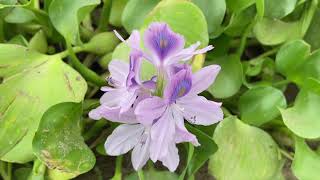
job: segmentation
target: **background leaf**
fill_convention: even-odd
[[[280,0],[282,1],[274,0],[264,0],[265,8],[265,16],[269,18],[275,18],[280,19],[284,17],[290,13],[295,9],[295,7],[297,0]]]
[[[239,108],[242,120],[247,123],[252,125],[259,126],[267,122],[272,120],[281,114],[278,108],[286,108],[286,100],[282,92],[275,88],[267,86],[269,87],[259,87],[250,89],[241,96],[239,100]]]
[[[80,75],[69,66],[62,62],[59,56],[49,56],[38,53],[21,46],[0,44],[0,77],[5,78],[0,86],[0,94],[5,94],[5,96],[0,96],[0,159],[6,161],[24,163],[34,159],[34,155],[32,149],[32,140],[41,118],[44,112],[50,107],[58,103],[71,101],[78,102],[83,100],[87,87],[86,83]]]
[[[267,133],[258,128],[247,125],[234,117],[230,117],[223,120],[217,127],[213,137],[218,146],[218,151],[210,158],[209,165],[209,172],[218,179],[227,179],[250,180],[269,180],[278,175],[279,169],[282,165],[281,160],[278,155],[278,146]],[[251,149],[254,148],[254,151]]]
[[[64,173],[73,174],[74,177],[78,175],[86,172],[93,168],[95,161],[95,157],[93,153],[85,143],[83,138],[81,135],[81,125],[82,103],[77,103],[68,102],[55,105],[48,109],[44,114],[41,120],[40,124],[33,141],[33,149],[37,157],[46,164],[49,168],[58,170]]]

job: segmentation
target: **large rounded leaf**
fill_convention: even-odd
[[[222,24],[225,14],[226,10],[226,4],[225,0],[192,0],[192,2],[198,6],[202,11],[205,16],[207,21],[208,29],[209,34],[213,37],[217,36],[220,32],[222,32],[221,24]]]
[[[86,172],[93,168],[95,161],[95,157],[93,153],[85,143],[83,138],[81,135],[81,126],[82,104],[78,103],[67,102],[65,103],[61,103],[51,107],[45,112],[41,120],[40,124],[33,141],[33,149],[37,157],[46,164],[49,168],[73,175],[73,177]]]
[[[280,0],[282,1],[276,0],[264,0],[264,4],[265,8],[264,13],[265,11],[265,16],[271,18],[275,18],[280,19],[285,16],[292,12],[295,8],[295,7],[297,0]]]
[[[250,89],[241,96],[239,102],[239,107],[241,118],[243,121],[256,126],[259,126],[277,117],[280,113],[279,108],[286,108],[286,99],[281,91],[275,88],[271,87],[258,87],[256,88]]]
[[[53,25],[57,30],[66,40],[67,41],[73,44],[80,44],[81,42],[79,34],[79,23],[94,7],[96,5],[100,3],[100,0],[53,0],[50,5],[49,10],[49,16],[51,21]]]
[[[265,132],[258,128],[247,125],[234,117],[229,117],[221,122],[216,129],[214,135],[214,139],[218,146],[218,150],[211,158],[209,162],[209,170],[217,179],[258,180],[269,180],[274,179],[275,176],[279,176],[279,170],[282,165],[281,159],[279,159],[279,154],[277,145],[271,137]]]
[[[296,137],[295,140],[295,153],[293,162],[291,167],[293,172],[295,176],[299,178],[299,180],[315,180],[319,178],[320,176],[320,171],[319,173],[320,167],[320,155],[310,149],[303,139]]]
[[[256,37],[259,41],[260,42],[265,45],[276,45],[290,40],[297,39],[301,37],[301,25],[300,21],[294,22],[286,22],[276,19],[272,19],[264,18],[255,25],[254,29],[254,33]],[[272,27],[272,29],[269,28]]]
[[[234,55],[229,56],[217,58],[210,61],[210,63],[215,64],[217,64],[221,66],[221,70],[218,75],[214,83],[209,87],[208,91],[213,94],[214,97],[219,98],[226,98],[230,97],[239,91],[240,88],[242,84],[242,78],[243,74],[242,65],[239,58]]]
[[[308,138],[316,138],[320,137],[320,130],[319,132],[320,126],[319,112],[320,102],[320,96],[309,91],[303,90],[302,89],[299,93],[294,105],[292,108],[284,109],[286,110],[281,110],[282,117],[285,124],[288,128],[296,134],[301,137]]]
[[[186,1],[162,1],[152,10],[145,20],[144,27],[145,28],[152,22],[164,22],[168,23],[171,28],[176,32],[181,34],[185,37],[187,46],[192,44],[200,40],[202,46],[206,46],[208,43],[208,34],[207,25],[205,17],[201,11],[197,6],[190,2]]]
[[[132,32],[132,30],[136,29],[140,29],[140,28],[143,24],[144,20],[147,15],[160,1],[161,0],[147,0],[149,1],[141,0],[130,0],[126,5],[124,11],[123,9],[122,18],[122,23],[125,28],[128,32]]]
[[[53,105],[63,102],[79,102],[83,100],[87,87],[86,83],[80,75],[70,67],[60,60],[60,56],[49,56],[37,53],[18,45],[8,45],[0,44],[0,77],[5,78],[0,86],[0,120],[0,156],[1,160],[23,163],[32,160],[34,157],[32,149],[32,140],[41,118],[44,112]]]
[[[318,31],[320,28],[320,9],[318,8],[311,22],[311,24],[304,38],[312,47],[312,49],[316,49],[320,48],[320,33],[318,33]]]

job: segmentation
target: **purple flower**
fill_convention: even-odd
[[[213,46],[208,46],[202,49],[196,50],[200,46],[200,42],[196,42],[196,43],[187,48],[184,48],[185,44],[184,38],[179,34],[173,32],[170,28],[168,24],[164,23],[155,22],[150,25],[144,32],[144,45],[147,50],[145,53],[139,46],[139,44],[135,44],[134,46],[128,42],[128,45],[133,49],[140,52],[142,56],[156,66],[161,71],[167,71],[171,65],[175,64],[179,62],[184,62],[190,60],[194,55],[201,54],[205,53],[213,49]],[[115,32],[119,39],[125,42],[123,38],[115,31]],[[139,36],[139,32],[135,32],[138,36]]]
[[[157,97],[156,96],[144,99],[136,106],[135,113],[139,122],[145,125],[152,125],[151,132],[150,157],[154,162],[166,156],[170,149],[172,143],[191,142],[195,145],[200,145],[194,135],[188,132],[184,125],[184,118],[191,124],[206,125],[210,125],[223,119],[223,113],[220,107],[221,103],[210,101],[203,97],[197,95],[201,92],[207,89],[212,84],[220,69],[220,67],[216,65],[212,65],[203,68],[193,75],[189,66],[180,67],[177,73],[172,76],[165,89],[163,98]]]

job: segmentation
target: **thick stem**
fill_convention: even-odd
[[[115,173],[112,179],[113,180],[121,180],[122,176],[122,164],[123,156],[121,156],[123,155],[119,156],[116,158],[116,162]]]
[[[138,173],[139,180],[144,180],[144,175],[142,170],[140,170],[136,173]]]
[[[67,47],[69,54],[71,62],[75,68],[87,81],[91,82],[96,85],[99,86],[104,86],[106,83],[106,81],[101,77],[95,73],[95,72],[88,68],[80,62],[75,53],[70,43],[68,41],[67,43]]]
[[[102,32],[108,30],[109,18],[112,4],[112,0],[104,0],[103,3],[104,3],[103,6],[99,21],[99,26],[98,24],[97,32]]]

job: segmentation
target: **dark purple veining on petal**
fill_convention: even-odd
[[[171,103],[175,102],[178,98],[182,97],[187,94],[190,90],[192,85],[192,83],[191,79],[184,79],[177,83],[176,86],[173,91],[173,95],[172,93],[170,100]]]
[[[145,43],[148,49],[149,48],[154,54],[155,52],[160,61],[162,61],[166,59],[169,55],[182,49],[184,45],[184,40],[182,36],[173,32],[166,23],[154,23],[149,26],[145,33]]]

